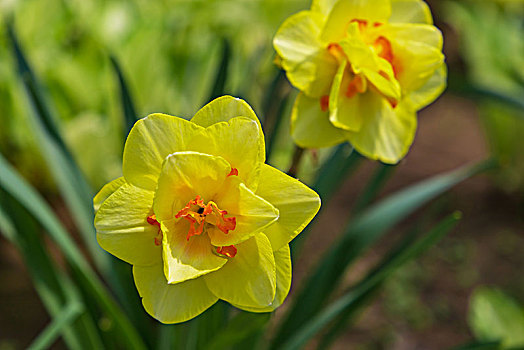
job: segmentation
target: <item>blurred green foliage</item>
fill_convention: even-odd
[[[497,176],[498,185],[509,192],[524,192],[524,152],[522,152],[522,140],[524,136],[524,68],[524,3],[520,1],[479,1],[468,0],[464,1],[449,1],[445,3],[445,17],[452,25],[459,35],[459,43],[460,53],[466,64],[467,79],[473,87],[475,100],[479,105],[479,111],[491,150],[502,166]]]
[[[278,26],[288,15],[306,7],[308,0],[280,1],[276,0],[222,1],[215,0],[115,1],[49,0],[29,1],[5,0],[0,2],[1,21],[13,17],[20,41],[42,81],[53,104],[52,108],[60,118],[66,140],[94,188],[100,188],[103,184],[119,175],[119,160],[122,149],[121,124],[117,82],[109,62],[110,53],[118,58],[129,84],[139,117],[155,112],[178,113],[182,116],[189,116],[206,102],[212,89],[224,39],[231,44],[231,61],[225,87],[226,92],[247,99],[257,111],[261,104],[265,86],[277,70],[273,65],[272,37]],[[13,70],[2,23],[0,33],[0,78],[0,150],[35,184],[41,188],[49,187],[50,182],[44,172],[45,168],[27,121],[28,109]]]
[[[520,348],[524,348],[524,307],[512,298],[500,290],[494,288],[482,287],[478,287],[474,292],[470,300],[469,317],[469,324],[477,340],[482,341],[500,341],[501,349]]]

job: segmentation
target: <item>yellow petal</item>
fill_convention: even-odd
[[[282,59],[281,65],[286,71],[287,77],[294,86],[311,97],[319,97],[328,93],[332,79],[337,69],[337,60],[327,51],[327,45],[319,40],[319,36],[320,30],[323,24],[322,20],[323,16],[318,13],[310,11],[302,11],[288,18],[281,26],[275,35],[273,43],[276,51]]]
[[[101,205],[95,217],[95,226],[97,233],[97,239],[100,246],[113,255],[129,263],[139,265],[149,265],[157,263],[161,260],[161,247],[155,244],[155,238],[158,234],[158,227],[147,223],[147,217],[152,214],[152,208],[154,192],[142,189],[125,182],[111,195]]]
[[[261,179],[257,194],[265,199],[278,209],[280,214],[278,219],[275,223],[264,229],[264,233],[270,241],[274,251],[278,250],[285,246],[301,232],[317,213],[320,207],[320,200],[319,195],[299,181],[268,165],[263,165],[260,179]]]
[[[235,229],[230,231],[226,234],[214,226],[208,228],[208,233],[211,239],[212,244],[216,246],[222,246],[235,245],[246,240],[250,237],[272,225],[279,218],[279,211],[270,203],[263,198],[257,195],[244,185],[238,177],[234,176],[230,176],[226,180],[222,189],[218,195],[214,198],[219,208],[228,212],[228,216],[236,217],[236,225]]]
[[[291,136],[296,144],[304,148],[314,148],[329,147],[342,142],[345,138],[339,129],[333,126],[329,119],[329,112],[327,108],[324,112],[321,108],[320,98],[312,98],[308,97],[303,93],[299,93],[293,106],[291,118]]]
[[[438,68],[435,72],[425,84],[420,88],[416,90],[409,93],[405,98],[405,99],[410,105],[414,110],[419,110],[436,100],[442,93],[446,87],[447,67],[444,63],[439,69]]]
[[[397,40],[404,41],[413,41],[422,43],[430,46],[438,50],[442,50],[443,42],[442,34],[439,29],[432,25],[422,24],[391,23],[385,26],[379,27],[380,30],[383,31],[387,38],[393,41]]]
[[[361,106],[360,92],[351,97],[346,96],[346,92],[350,83],[349,73],[346,68],[348,62],[343,62],[340,66],[333,82],[332,89],[329,98],[329,120],[333,126],[339,129],[358,131],[361,127],[363,120],[365,117],[364,110],[365,106]]]
[[[96,213],[104,201],[113,193],[125,183],[125,179],[122,177],[120,177],[116,179],[103,186],[102,188],[93,199],[93,204],[95,212],[96,215]]]
[[[249,188],[255,190],[258,183],[258,175],[260,171],[260,165],[265,162],[264,155],[265,144],[258,125],[254,120],[243,117],[231,118],[228,122],[219,122],[208,127],[200,133],[195,136],[191,141],[190,150],[222,157],[229,162],[232,168],[236,168],[239,176]]]
[[[371,84],[385,96],[391,99],[398,101],[401,96],[401,86],[395,77],[392,66],[388,61],[378,56],[376,52],[368,45],[363,41],[358,28],[358,23],[351,23],[348,28],[348,36],[339,43],[351,64],[352,71],[356,73],[362,73]]]
[[[410,23],[433,24],[431,12],[428,6],[424,1],[420,0],[392,0],[392,14],[389,19],[389,23]]]
[[[276,293],[273,301],[270,306],[259,308],[238,305],[234,304],[235,307],[251,312],[271,312],[282,305],[288,294],[291,286],[292,276],[292,268],[290,256],[290,250],[288,245],[286,245],[274,252],[274,256],[276,267]]]
[[[334,5],[327,19],[321,35],[322,40],[327,43],[338,42],[345,37],[348,23],[355,19],[373,22],[383,23],[387,21],[391,14],[391,5],[390,0],[378,0],[374,1],[364,0],[341,0]]]
[[[441,51],[442,40],[440,32],[435,27],[424,25],[399,25],[391,26],[392,29],[388,37],[390,40],[395,59],[395,64],[397,68],[397,78],[404,92],[408,92],[416,90],[422,87],[434,74],[442,65],[444,61],[444,57]]]
[[[368,92],[362,96],[366,101],[368,107],[366,117],[359,132],[353,132],[347,131],[346,134],[348,139],[358,152],[371,159],[377,159],[385,163],[394,164],[404,157],[412,143],[415,135],[417,121],[415,111],[411,109],[405,104],[400,103],[394,110],[389,103],[381,96],[372,92]]]
[[[199,315],[216,302],[219,299],[211,293],[207,287],[203,279],[199,278],[175,284],[168,284],[163,272],[162,264],[145,267],[139,266],[133,266],[133,273],[136,286],[141,297],[144,308],[151,316],[163,323],[180,323],[191,319]]]
[[[314,0],[312,1],[311,10],[317,12],[318,12],[325,16],[329,15],[333,7],[339,0]]]
[[[183,218],[162,222],[163,241],[163,251],[164,273],[169,284],[173,284],[196,278],[203,275],[216,270],[223,266],[228,260],[215,254],[209,238],[206,234],[195,235],[187,239],[187,235],[189,230],[189,222]]]
[[[217,297],[230,303],[250,307],[267,307],[273,302],[276,292],[276,270],[274,257],[270,242],[264,234],[259,233],[248,240],[236,246],[237,250],[236,256],[230,259],[222,268],[203,277],[209,289]]]
[[[155,197],[154,204],[154,211],[156,216],[159,221],[170,220],[183,208],[198,195],[206,202],[214,200],[224,181],[231,170],[230,164],[221,157],[189,151],[174,153],[168,156],[165,161],[160,175],[158,181],[158,186]]]
[[[155,190],[158,177],[160,173],[163,161],[169,154],[180,151],[184,151],[191,138],[202,128],[195,124],[183,119],[163,114],[153,114],[136,122],[127,139],[125,146],[123,160],[123,173],[126,180],[136,186],[151,190]]]

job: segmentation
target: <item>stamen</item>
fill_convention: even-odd
[[[374,46],[377,52],[378,56],[386,60],[391,64],[395,78],[397,78],[401,70],[401,68],[399,60],[396,60],[393,52],[391,42],[386,38],[380,35],[375,41]]]
[[[377,73],[380,75],[386,79],[386,80],[390,81],[390,77],[387,74],[387,73],[381,70]]]
[[[358,19],[354,19],[349,22],[351,23],[358,23],[359,29],[361,32],[366,28],[368,24],[367,20]]]
[[[336,58],[338,62],[342,62],[342,61],[346,60],[346,56],[341,46],[337,43],[330,43],[327,48],[328,52]]]
[[[156,220],[156,215],[154,214],[152,215],[151,215],[147,217],[147,221],[150,225],[154,225],[155,226],[160,227],[160,223]]]
[[[216,219],[215,224],[220,230],[226,234],[228,234],[230,230],[234,230],[236,226],[236,218],[232,217],[226,218],[225,215],[227,215],[227,211],[219,209],[215,202],[209,201],[203,213],[204,216],[208,214],[213,213]]]
[[[217,253],[232,258],[237,254],[237,248],[233,245],[229,245],[231,246],[227,246],[217,247],[216,249]]]
[[[238,176],[238,170],[236,168],[232,168],[230,172],[227,176],[229,177],[230,176]]]
[[[362,93],[366,91],[366,81],[360,75],[356,75],[350,82],[347,89],[346,93],[346,97],[350,98],[354,96],[358,93]]]
[[[320,99],[320,106],[322,111],[325,112],[329,109],[329,95],[323,95]]]
[[[203,234],[204,226],[206,222],[214,225],[223,232],[227,234],[236,227],[236,217],[224,217],[227,215],[227,211],[219,209],[217,205],[213,201],[209,201],[206,206],[200,196],[198,196],[193,200],[189,201],[189,203],[176,214],[174,218],[184,218],[190,222],[189,230],[186,239],[189,240],[191,236]],[[197,208],[193,209],[196,205]]]
[[[374,46],[377,51],[378,56],[386,60],[391,63],[393,62],[394,57],[391,44],[389,40],[382,36],[379,36],[375,41]]]
[[[159,246],[161,244],[163,236],[163,234],[161,230],[161,226],[159,222],[157,221],[156,216],[155,214],[148,216],[146,220],[150,225],[157,226],[158,228],[157,236],[154,238],[154,242],[156,246]]]

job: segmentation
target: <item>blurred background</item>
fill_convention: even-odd
[[[121,175],[121,156],[123,148],[123,114],[118,77],[110,58],[121,68],[138,116],[160,112],[189,118],[212,97],[218,74],[225,74],[223,91],[244,98],[263,120],[269,95],[279,73],[273,62],[272,37],[285,18],[310,6],[310,0],[206,0],[118,1],[90,0],[0,0],[0,151],[45,197],[73,234],[77,230],[59,193],[41,152],[31,117],[31,108],[19,77],[6,28],[7,22],[11,21],[68,146],[94,189]],[[492,319],[490,305],[501,305],[498,309],[508,308],[507,321],[524,316],[524,68],[524,3],[520,1],[436,1],[429,1],[436,25],[444,34],[444,48],[449,71],[448,89],[436,102],[419,113],[419,129],[410,153],[396,168],[380,196],[385,196],[407,185],[441,172],[492,156],[502,165],[497,172],[469,179],[438,200],[436,206],[463,211],[463,220],[455,231],[422,257],[400,269],[387,282],[379,296],[334,345],[333,349],[444,349],[478,338]],[[0,350],[25,348],[50,319],[34,290],[23,261],[13,246],[0,235]],[[346,216],[377,164],[367,160],[323,211],[307,242],[300,261],[295,264],[294,289],[341,230]],[[293,146],[288,135],[288,120],[280,122],[270,162],[284,171],[289,168]],[[396,240],[394,231],[367,253],[346,277],[349,285]],[[310,180],[325,152],[306,152],[299,176],[305,183]],[[281,116],[288,119],[292,100],[283,107]],[[404,227],[420,219],[420,215],[413,215]]]

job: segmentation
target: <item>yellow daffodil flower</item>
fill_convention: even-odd
[[[395,163],[404,157],[413,141],[416,129],[416,112],[437,98],[445,88],[447,72],[442,51],[442,34],[433,24],[429,7],[421,0],[314,0],[311,9],[291,16],[281,26],[274,39],[274,46],[278,54],[281,67],[286,71],[289,81],[300,90],[292,111],[292,137],[299,146],[307,148],[328,147],[348,140],[362,155],[388,163]]]
[[[190,121],[163,114],[153,114],[137,122],[131,131],[125,145],[123,160],[123,176],[107,184],[93,199],[96,212],[95,223],[98,242],[108,252],[133,265],[134,280],[146,311],[161,322],[176,323],[188,320],[200,314],[220,299],[224,300],[241,309],[254,312],[269,312],[281,305],[289,292],[291,281],[291,267],[289,243],[312,219],[319,209],[320,200],[317,194],[299,181],[266,164],[264,138],[258,119],[247,102],[225,95],[207,104]]]

